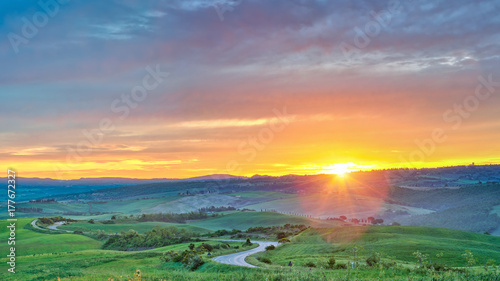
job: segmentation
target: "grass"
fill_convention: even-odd
[[[88,241],[87,237],[73,234],[45,234],[33,232],[25,228],[17,232],[16,274],[14,279],[7,272],[6,258],[0,258],[0,280],[4,280],[10,276],[8,280],[56,280],[58,276],[63,279],[68,278],[72,280],[107,280],[111,277],[117,280],[130,280],[138,267],[145,272],[146,276],[153,277],[157,280],[168,276],[167,270],[174,270],[188,273],[183,268],[171,263],[167,268],[161,264],[159,258],[165,251],[182,251],[188,249],[189,243],[178,244],[146,251],[128,252],[105,250],[101,250],[94,247],[101,245],[81,244],[84,248],[78,246],[78,239]],[[240,246],[240,249],[226,249],[216,250],[212,256],[248,250],[254,247],[241,247],[242,242],[229,242],[230,246]],[[44,251],[44,247],[34,244],[33,237],[37,238],[37,243],[61,241],[59,245],[52,245],[50,251]],[[20,226],[30,223],[31,219],[17,220]],[[205,241],[211,245],[222,243],[217,241]],[[31,248],[37,254],[24,250],[25,248]],[[66,240],[65,237],[71,237],[77,240]],[[205,254],[204,259],[209,263],[209,259]],[[201,242],[194,243],[197,247]],[[2,230],[7,228],[2,224]],[[6,249],[1,248],[4,254]]]
[[[19,219],[16,223],[16,254],[21,256],[37,254],[72,252],[77,251],[91,249],[97,249],[101,246],[101,242],[96,241],[90,238],[81,235],[69,234],[48,235],[43,233],[35,232],[24,228],[25,225],[31,223],[32,218]],[[0,236],[5,237],[9,236],[7,226],[9,222],[3,221],[0,224]],[[6,253],[9,247],[6,242],[1,244],[0,248],[2,253]]]
[[[181,196],[169,196],[167,197],[137,200],[121,200],[101,202],[91,202],[91,212],[121,213],[126,214],[137,214],[147,212],[148,209],[154,208],[159,205],[165,204],[181,198]],[[88,213],[89,209],[89,205],[86,203],[74,203],[59,202],[55,203],[26,203],[18,204],[18,207],[31,208],[42,208],[45,214],[59,214],[63,212],[79,212]],[[44,214],[33,214],[36,216],[48,216]]]
[[[79,230],[84,232],[101,230],[111,234],[114,233],[118,233],[132,229],[140,233],[143,233],[147,231],[152,230],[155,226],[166,227],[173,226],[177,228],[184,229],[196,232],[201,233],[201,234],[210,232],[210,230],[203,228],[186,224],[173,223],[159,222],[134,222],[120,223],[118,220],[117,224],[104,224],[97,222],[93,224],[86,222],[78,222],[72,223],[68,225],[63,225],[57,228],[62,229],[75,231]]]
[[[166,251],[182,251],[188,248],[189,243],[178,244],[146,251],[124,252],[99,249],[100,243],[84,236],[73,234],[50,234],[38,233],[22,227],[33,219],[19,219],[16,239],[17,257],[17,272],[14,279],[7,272],[6,258],[0,258],[0,280],[55,280],[59,277],[64,280],[134,280],[134,274],[138,268],[142,273],[142,280],[291,280],[409,280],[466,280],[463,276],[453,273],[438,276],[415,270],[412,254],[417,249],[424,253],[433,254],[445,250],[445,255],[442,259],[448,263],[460,266],[464,263],[460,255],[464,249],[470,249],[480,260],[484,254],[500,263],[500,238],[452,230],[420,227],[372,227],[361,232],[357,232],[361,227],[332,227],[306,231],[292,239],[292,243],[280,246],[276,250],[261,254],[270,257],[274,264],[265,269],[245,268],[215,263],[203,254],[204,264],[195,272],[189,271],[178,263],[162,263],[159,258]],[[362,246],[361,256],[365,255],[372,251],[381,251],[386,259],[391,255],[400,262],[402,266],[381,270],[365,267],[354,270],[321,270],[322,261],[333,254],[338,262],[346,262],[351,259],[350,250],[354,245]],[[261,219],[283,223],[288,219],[305,219],[301,217],[286,216],[274,213],[247,212],[238,214],[251,217],[244,223],[250,226],[252,219]],[[494,275],[490,272],[489,276],[470,275],[468,280],[500,280],[499,274]],[[216,224],[235,222],[244,218],[235,214],[225,216]],[[309,261],[314,262],[319,267],[311,270],[300,266]],[[6,222],[1,222],[0,233],[4,238],[7,234]],[[278,266],[287,263],[291,259],[296,266],[292,268]],[[234,252],[235,248],[222,252],[214,252],[212,256]],[[361,234],[356,242],[347,239],[357,233]],[[229,242],[232,246],[241,245],[241,242]],[[141,222],[130,226],[140,226],[146,228]],[[211,244],[222,243],[215,241],[206,241]],[[255,255],[248,259],[255,263]],[[5,243],[0,251],[6,252]],[[246,250],[250,248],[241,248],[237,250]],[[483,270],[478,267],[477,272]]]
[[[293,239],[291,244],[285,244],[268,253],[260,254],[269,258],[277,265],[286,265],[290,260],[299,265],[304,265],[308,262],[313,262],[318,265],[326,265],[327,258],[334,256],[336,260],[345,263],[353,260],[353,247],[360,247],[358,255],[362,257],[362,263],[371,254],[377,252],[382,254],[385,259],[391,259],[406,264],[415,263],[416,259],[413,255],[417,250],[430,256],[431,261],[442,262],[449,266],[461,267],[465,265],[465,261],[462,255],[466,250],[471,250],[481,265],[487,259],[493,259],[496,263],[500,263],[500,237],[439,228],[421,227],[374,226],[369,228],[355,227],[343,227],[312,229],[305,231]],[[437,258],[436,254],[444,253],[442,257]]]
[[[355,194],[341,193],[318,193],[307,195],[288,195],[282,199],[278,198],[275,200],[249,205],[246,208],[258,210],[275,210],[286,213],[307,214],[322,218],[345,215],[349,218],[366,218],[380,213],[386,209],[406,211],[411,214],[427,214],[432,211],[413,207],[406,207],[399,205],[389,204],[385,204],[383,199]]]
[[[237,212],[220,217],[210,218],[203,220],[195,221],[189,223],[192,225],[212,230],[227,229],[229,230],[234,229],[246,230],[250,227],[259,226],[270,226],[283,225],[288,223],[293,224],[299,224],[319,226],[332,226],[336,223],[305,218],[305,217],[289,215],[271,212]]]

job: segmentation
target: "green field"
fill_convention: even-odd
[[[319,266],[325,266],[328,258],[334,256],[337,261],[345,263],[354,259],[353,252],[353,247],[360,247],[358,254],[363,264],[365,259],[372,254],[380,253],[382,258],[395,260],[402,263],[411,264],[417,262],[412,253],[418,251],[429,255],[430,261],[441,262],[449,266],[460,267],[465,265],[465,260],[461,255],[467,250],[472,251],[480,264],[489,259],[493,259],[496,263],[500,263],[500,237],[439,228],[419,227],[375,226],[369,228],[355,227],[342,227],[313,229],[307,230],[294,238],[292,243],[281,246],[276,250],[261,255],[268,257],[277,265],[286,265],[290,260],[299,265],[303,265],[307,262],[313,262]],[[437,258],[436,254],[444,253],[442,257]]]
[[[269,226],[289,224],[300,224],[326,227],[335,225],[335,222],[330,222],[311,219],[305,217],[289,215],[271,212],[239,212],[230,214],[221,217],[209,218],[205,220],[194,221],[190,223],[192,225],[212,230],[225,229],[229,230],[234,229],[245,230],[250,227],[259,226]]]
[[[97,249],[101,246],[101,242],[96,241],[90,238],[84,236],[71,234],[59,234],[49,235],[42,233],[32,231],[23,227],[34,219],[23,218],[18,220],[16,223],[16,245],[17,255],[23,256],[37,254],[37,255],[42,254],[72,252],[91,249]],[[2,221],[0,224],[0,235],[3,237],[8,237],[8,222]],[[7,242],[1,244],[1,253],[7,253],[8,247]]]
[[[275,210],[287,213],[308,214],[314,217],[324,218],[344,215],[350,218],[365,218],[379,214],[387,210],[397,211],[399,210],[408,212],[410,214],[428,214],[432,212],[431,210],[385,203],[383,198],[377,198],[353,194],[344,193],[317,193],[308,195],[290,195],[280,198],[275,196],[274,200],[256,204],[247,205],[246,208],[258,210],[264,209],[271,210]]]
[[[243,268],[215,263],[207,255],[202,256],[205,264],[193,272],[174,262],[162,263],[159,258],[166,251],[180,252],[187,249],[189,242],[145,251],[122,251],[100,250],[102,242],[77,234],[51,234],[35,232],[23,226],[30,223],[33,219],[19,219],[17,223],[16,240],[17,258],[16,275],[7,275],[7,258],[0,258],[0,280],[55,280],[59,277],[64,280],[132,280],[137,269],[141,270],[142,280],[325,280],[333,280],[351,278],[362,280],[406,280],[410,277],[415,280],[449,280],[499,280],[500,276],[495,268],[486,273],[480,266],[484,258],[493,259],[496,263],[500,263],[500,238],[492,236],[446,229],[418,227],[375,226],[367,228],[361,227],[326,227],[306,230],[292,239],[292,243],[279,246],[276,250],[255,255],[247,258],[248,261],[267,268]],[[269,212],[238,212],[220,217],[192,222],[193,225],[200,224],[209,229],[236,228],[244,229],[251,226],[291,223],[296,224],[315,222],[305,218]],[[470,249],[478,260],[478,266],[472,269],[469,279],[460,279],[460,273],[448,273],[439,275],[416,269],[416,261],[412,254],[417,250],[428,255],[434,261],[443,262],[450,266],[462,267],[466,264],[461,254]],[[148,230],[155,225],[176,225],[152,222],[108,225],[77,222],[64,228],[78,227],[85,229],[100,229],[104,227],[110,232],[131,228],[141,232]],[[355,246],[359,247],[359,268],[346,270],[325,270],[326,260],[333,255],[339,263],[346,263],[353,260],[352,250]],[[394,261],[398,264],[381,271],[377,268],[369,268],[364,263],[365,258],[375,252],[381,253],[383,262]],[[242,249],[215,250],[213,256],[231,253]],[[260,256],[267,257],[272,260],[272,265],[263,264],[255,259]],[[6,222],[2,222],[0,232],[3,237],[8,236]],[[295,265],[292,269],[285,267],[290,260]],[[312,262],[318,267],[310,269],[306,262]],[[3,244],[0,251],[7,252],[7,245]],[[230,242],[231,246],[241,245],[241,242]],[[444,256],[435,258],[442,251]],[[471,274],[474,273],[487,275],[480,276]],[[222,243],[212,241],[206,243]]]
[[[134,230],[141,233],[151,230],[156,226],[165,227],[173,226],[182,229],[193,231],[201,234],[205,233],[210,232],[210,230],[203,228],[187,224],[170,223],[162,222],[132,222],[112,224],[103,224],[98,222],[93,224],[86,222],[77,222],[66,225],[63,225],[58,228],[61,229],[75,231],[94,231],[101,230],[109,234],[118,233],[122,231]]]

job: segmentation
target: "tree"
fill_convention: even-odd
[[[341,220],[345,220],[343,221],[347,220],[347,217],[345,216],[341,216],[339,217]]]
[[[283,232],[278,232],[277,234],[277,238],[278,240],[284,238],[286,238],[286,234]]]
[[[93,224],[96,222],[92,219],[91,218],[88,222],[88,223]]]
[[[470,250],[466,250],[464,254],[461,255],[466,259],[467,263],[467,266],[470,268],[475,265],[477,261],[474,257],[472,252]]]
[[[192,243],[191,242],[189,246],[188,246],[191,251],[194,249],[195,245]]]
[[[427,257],[427,255],[425,255],[422,253],[418,251],[414,252],[413,254],[419,263],[419,266],[422,267],[423,263],[426,261]]]
[[[116,218],[116,215],[113,215],[111,218],[111,220],[116,220],[117,216]]]
[[[354,262],[357,267],[358,259],[358,254],[361,249],[361,247],[359,246],[355,246],[352,248],[353,258]]]

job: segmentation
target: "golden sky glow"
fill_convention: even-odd
[[[488,1],[453,4],[430,1],[420,10],[403,1],[397,16],[363,47],[356,46],[356,27],[365,27],[371,11],[385,10],[387,2],[367,1],[359,4],[318,1],[298,4],[293,1],[249,1],[235,7],[220,20],[214,10],[203,1],[168,1],[160,6],[155,2],[144,3],[141,9],[130,9],[127,3],[103,3],[102,7],[83,2],[65,6],[65,16],[56,17],[32,40],[15,48],[7,39],[0,43],[0,98],[0,167],[17,169],[20,176],[69,179],[85,177],[182,178],[212,174],[255,175],[318,174],[342,174],[357,170],[409,167],[433,167],[454,165],[500,163],[500,67],[497,3]],[[0,28],[4,34],[19,31],[23,21],[10,17]],[[357,47],[354,58],[341,47],[346,44]],[[16,15],[33,15],[29,8],[19,8]]]

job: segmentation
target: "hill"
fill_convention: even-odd
[[[491,236],[441,228],[393,226],[374,226],[369,228],[351,227],[319,228],[306,230],[294,238],[291,243],[279,247],[274,251],[259,254],[268,258],[276,265],[287,265],[290,260],[298,265],[305,266],[307,262],[312,262],[319,266],[325,266],[328,258],[334,256],[337,262],[344,263],[357,259],[364,264],[365,259],[375,253],[379,253],[384,260],[388,261],[392,260],[404,263],[416,263],[414,253],[418,251],[428,256],[428,261],[442,263],[448,266],[466,266],[466,261],[462,255],[467,250],[471,250],[481,265],[485,260],[493,259],[496,263],[500,263],[500,237]],[[353,250],[357,248],[356,257]]]

